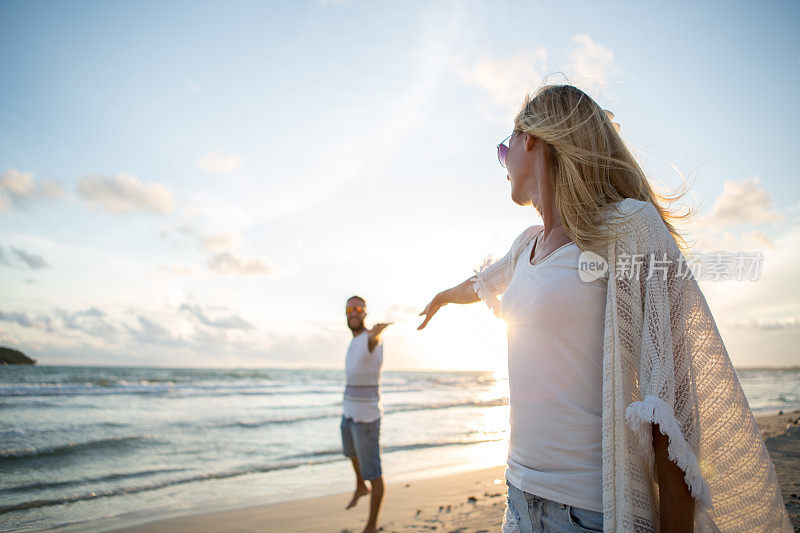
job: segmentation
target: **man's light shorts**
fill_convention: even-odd
[[[344,455],[351,458],[357,457],[363,479],[371,481],[382,476],[379,445],[380,423],[380,418],[371,423],[357,422],[342,415],[341,426],[342,443]]]

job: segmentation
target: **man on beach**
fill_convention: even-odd
[[[343,452],[351,460],[356,477],[356,489],[346,509],[353,508],[361,497],[371,493],[370,510],[364,533],[377,532],[377,520],[384,493],[384,486],[381,468],[379,438],[382,409],[379,393],[380,372],[383,360],[383,348],[380,338],[381,333],[391,323],[378,323],[370,330],[365,328],[366,306],[365,300],[357,295],[347,299],[346,308],[347,324],[353,336],[347,352],[345,366],[346,378],[341,425]],[[366,481],[370,481],[371,489],[366,486]]]

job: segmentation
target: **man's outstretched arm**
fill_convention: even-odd
[[[374,327],[369,331],[368,346],[369,352],[373,351],[380,341],[380,336],[383,330],[387,327],[393,323],[379,323],[374,325]]]

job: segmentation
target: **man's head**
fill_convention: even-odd
[[[366,304],[364,299],[359,296],[356,295],[349,297],[346,303],[346,315],[348,327],[353,331],[358,331],[364,328],[364,320],[366,316]]]

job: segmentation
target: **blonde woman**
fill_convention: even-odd
[[[507,322],[510,401],[510,442],[506,472],[508,498],[503,531],[791,531],[775,472],[710,311],[677,243],[685,244],[672,223],[676,216],[659,205],[666,199],[655,193],[618,133],[610,116],[582,91],[570,85],[550,85],[528,98],[515,120],[513,133],[497,149],[511,185],[511,198],[516,204],[534,207],[545,223],[522,231],[505,256],[457,286],[437,294],[423,312],[422,330],[444,304],[484,301]]]

